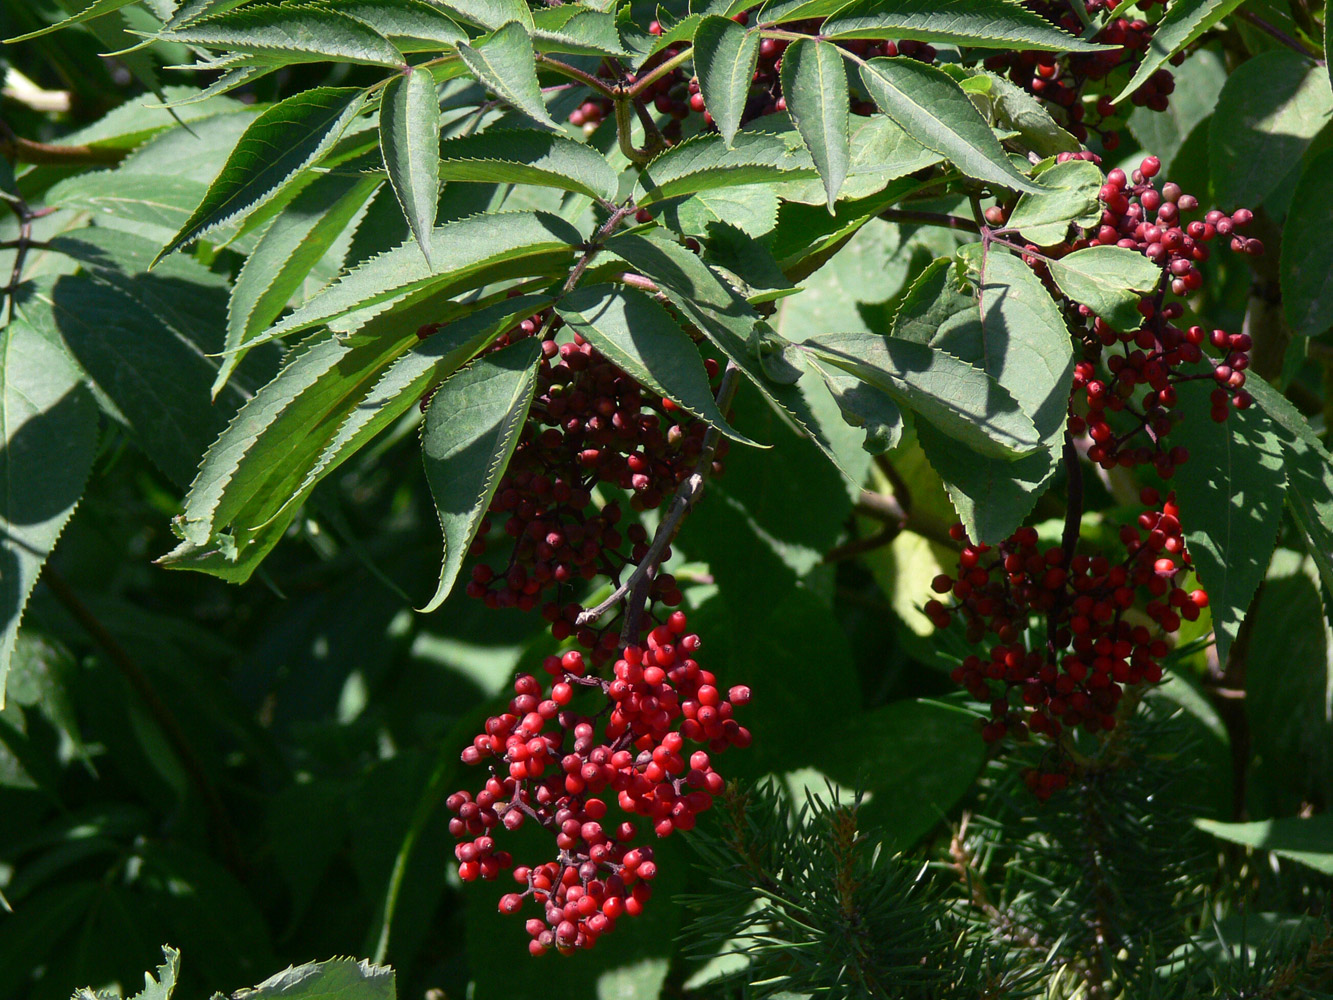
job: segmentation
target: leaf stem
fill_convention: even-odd
[[[947,214],[907,209],[889,208],[879,212],[881,218],[894,222],[914,222],[980,234],[981,228],[971,220]]]
[[[1326,65],[1325,58],[1319,58],[1319,53],[1297,39],[1248,10],[1240,10],[1236,12],[1238,18],[1243,20],[1269,35],[1287,47],[1308,58],[1312,59],[1318,67]]]
[[[624,95],[632,99],[639,99],[645,90],[663,76],[671,72],[693,57],[692,46],[686,49],[655,67],[644,76],[638,79],[624,91]]]
[[[580,83],[608,98],[614,98],[618,96],[616,88],[592,75],[560,60],[554,59],[544,54],[539,53],[535,56],[537,63]]]
[[[652,577],[655,573],[666,549],[676,534],[685,516],[702,494],[721,436],[718,427],[710,427],[705,436],[699,459],[691,473],[680,486],[658,528],[647,552],[628,578],[602,602],[581,612],[576,619],[576,625],[583,626],[593,624],[622,601],[626,602],[625,620],[621,637],[622,645],[635,642]],[[738,369],[734,362],[728,362],[715,397],[719,410],[725,414],[729,408],[738,386]]]

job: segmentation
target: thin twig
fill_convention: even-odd
[[[157,692],[149,676],[78,596],[60,574],[49,564],[43,569],[42,578],[48,589],[125,677],[142,701],[178,758],[189,780],[201,797],[209,814],[227,866],[233,871],[241,870],[243,863],[234,827],[220,796],[175,715]]]
[[[881,210],[879,214],[883,220],[895,222],[914,222],[980,234],[981,228],[974,222],[966,218],[940,213],[907,209],[890,208]]]
[[[1289,48],[1308,58],[1312,59],[1317,66],[1325,66],[1325,59],[1319,58],[1319,53],[1292,36],[1261,18],[1257,15],[1247,10],[1239,10],[1236,16],[1245,21],[1274,38]]]
[[[694,469],[677,490],[646,554],[628,578],[622,583],[602,602],[581,612],[575,621],[578,626],[591,625],[629,596],[626,613],[626,628],[630,633],[631,642],[646,596],[647,587],[666,549],[678,530],[684,517],[702,494],[721,436],[718,427],[710,427],[704,439],[701,453]],[[723,374],[716,396],[719,411],[726,414],[738,385],[737,367],[730,361]]]

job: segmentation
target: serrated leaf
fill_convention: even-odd
[[[428,268],[419,249],[410,242],[376,256],[347,273],[267,332],[265,340],[337,320],[341,326],[351,330],[414,292],[428,291],[440,298],[507,278],[564,271],[573,258],[575,245],[583,239],[578,230],[559,217],[543,212],[497,213],[474,216],[435,227],[431,254],[436,268]]]
[[[638,182],[645,193],[639,200],[640,206],[648,206],[674,197],[726,187],[754,184],[784,178],[815,177],[816,173],[812,160],[803,148],[792,149],[779,137],[762,133],[739,133],[731,147],[718,135],[702,135],[683,142],[659,155],[643,171]]]
[[[250,4],[240,9],[204,17],[160,34],[161,40],[224,49],[249,55],[281,65],[304,62],[336,61],[378,66],[399,67],[404,64],[403,56],[387,39],[363,22],[334,10],[311,4],[298,5]]]
[[[1222,840],[1271,852],[1281,857],[1290,859],[1326,875],[1333,875],[1333,815],[1321,814],[1305,818],[1291,817],[1251,822],[1229,823],[1200,818],[1194,821],[1198,828]]]
[[[416,404],[434,384],[449,376],[474,356],[500,333],[522,319],[540,312],[551,304],[551,297],[523,294],[467,314],[447,324],[393,362],[368,394],[348,415],[306,474],[291,503],[308,494],[318,482]]]
[[[1189,460],[1177,469],[1171,481],[1180,507],[1180,519],[1200,583],[1208,591],[1219,660],[1224,663],[1275,548],[1286,484],[1282,445],[1266,412],[1260,407],[1231,411],[1224,424],[1209,420],[1211,381],[1182,384],[1177,409],[1184,417],[1172,439],[1189,450]]]
[[[831,211],[850,167],[850,138],[848,81],[839,50],[832,43],[802,38],[788,47],[783,54],[781,70],[782,89],[787,98],[787,108],[822,178]]]
[[[1064,241],[1071,223],[1086,227],[1094,225],[1101,219],[1100,189],[1104,179],[1099,167],[1087,161],[1070,160],[1052,166],[1036,178],[1043,189],[1042,193],[1027,193],[1021,196],[1006,224],[1008,228],[1018,230],[1024,238],[1040,246],[1051,246]]]
[[[889,395],[871,386],[852,375],[827,367],[814,365],[835,400],[847,425],[865,430],[864,449],[873,454],[881,454],[898,445],[903,429],[903,419],[901,411]]]
[[[395,975],[391,968],[374,964],[367,960],[336,958],[326,961],[309,963],[280,972],[251,989],[243,990],[233,994],[233,1000],[394,1000],[396,994]]]
[[[425,0],[336,0],[336,5],[328,4],[340,13],[361,21],[386,38],[402,53],[437,52],[442,48],[467,40],[467,33],[441,10]]]
[[[496,29],[509,22],[517,22],[530,29],[534,24],[531,12],[524,0],[439,0],[440,5],[466,21],[489,31]]]
[[[728,17],[710,14],[701,21],[694,37],[694,64],[704,102],[727,146],[732,144],[747,102],[757,62],[760,39],[758,32],[751,32]]]
[[[426,473],[444,534],[444,557],[439,583],[432,599],[420,610],[427,613],[437,609],[448,597],[518,440],[534,395],[541,344],[531,337],[483,357],[445,381],[435,393],[426,413],[422,442]]]
[[[33,39],[62,29],[66,27],[114,12],[138,0],[93,0],[94,1],[77,13],[69,16],[55,23],[34,31],[4,39],[4,44],[12,44]]]
[[[351,409],[366,395],[381,369],[413,344],[416,331],[399,329],[376,336],[354,336],[345,340],[319,335],[297,348],[277,376],[250,398],[205,453],[175,526],[184,543],[160,561],[167,566],[201,569],[238,582],[248,578],[262,557],[277,542],[295,510],[288,505],[305,473]]]
[[[1040,191],[1039,187],[1015,168],[992,131],[968,96],[949,75],[940,70],[906,57],[876,58],[861,67],[861,78],[872,99],[914,139],[943,156],[968,176],[997,183],[1017,191]]]
[[[511,21],[475,43],[459,43],[458,52],[461,59],[475,78],[489,90],[537,123],[554,130],[558,128],[547,111],[540,90],[531,38],[521,23]]]
[[[201,18],[231,10],[243,4],[247,0],[183,0],[164,24],[164,28],[170,30],[184,25]]]
[[[1281,442],[1287,481],[1287,504],[1306,541],[1306,546],[1318,569],[1326,589],[1333,594],[1333,458],[1309,423],[1285,397],[1257,375],[1249,374],[1245,388],[1270,419],[1270,425]]]
[[[622,44],[616,28],[614,15],[575,4],[565,4],[560,6],[550,7],[534,12],[532,34],[534,45],[541,51],[579,54],[624,56],[629,54]]]
[[[1297,184],[1292,200],[1295,210],[1289,212],[1282,232],[1280,275],[1283,305],[1288,324],[1295,335],[1315,336],[1333,327],[1333,246],[1327,238],[1327,220],[1333,217],[1333,150],[1327,150],[1309,162]]]
[[[4,704],[4,685],[24,608],[44,564],[80,498],[95,455],[98,417],[96,407],[84,388],[78,367],[61,346],[17,317],[0,330],[0,510],[0,552],[5,570],[0,575],[0,707]]]
[[[482,133],[447,139],[439,147],[441,177],[445,181],[467,181],[492,184],[501,183],[542,185],[585,194],[596,199],[613,200],[617,194],[619,181],[617,173],[595,148],[564,136],[527,130],[493,130]]]
[[[643,384],[741,443],[757,444],[731,427],[718,408],[701,358],[695,345],[667,311],[648,295],[633,288],[619,288],[609,285],[592,285],[576,289],[557,302],[556,310],[574,332],[582,335],[612,362]]]
[[[180,954],[177,949],[164,945],[162,949],[164,961],[156,969],[156,978],[150,973],[144,972],[144,989],[135,995],[131,1000],[170,1000],[174,992],[180,973]]]
[[[668,202],[661,213],[667,228],[685,235],[693,235],[705,240],[712,240],[717,233],[727,228],[738,229],[754,240],[771,232],[776,224],[780,201],[770,185],[750,184],[700,192],[685,198]]]
[[[974,449],[979,454],[1002,458],[1020,457],[1037,449],[1042,441],[1031,419],[1025,415],[1011,394],[980,369],[945,352],[920,344],[872,334],[832,333],[806,339],[804,345],[823,362],[837,366],[893,397],[899,404],[915,411],[922,419]]]
[[[1116,104],[1121,103],[1143,84],[1176,53],[1182,50],[1238,7],[1244,0],[1173,0],[1153,32],[1148,49],[1130,80],[1114,99]]]
[[[1052,277],[1063,293],[1073,300],[1087,306],[1116,330],[1126,332],[1137,330],[1144,324],[1142,314],[1138,312],[1138,305],[1144,294],[1152,292],[1162,277],[1162,269],[1137,251],[1114,246],[1086,247],[1058,260],[1048,260],[1048,267]]]
[[[229,298],[224,352],[211,393],[215,398],[245,354],[244,348],[276,319],[316,265],[364,207],[381,183],[378,178],[329,174],[312,181],[268,226],[239,272]]]
[[[1256,205],[1267,199],[1295,167],[1315,135],[1333,118],[1333,93],[1327,75],[1308,59],[1283,47],[1250,58],[1231,73],[1219,96],[1209,127],[1209,165],[1215,194],[1220,203]]]
[[[1072,340],[1061,313],[1040,280],[1018,258],[1001,250],[988,255],[985,277],[980,289],[980,312],[959,311],[939,327],[929,344],[981,367],[1017,400],[1040,434],[1043,448],[1014,462],[969,454],[930,425],[919,427],[918,432],[926,456],[942,479],[970,538],[994,544],[1013,533],[1029,515],[1054,474],[1060,457],[1074,360]],[[952,303],[951,289],[943,292],[946,303]]]
[[[431,265],[430,238],[435,222],[440,182],[439,170],[440,116],[434,81],[428,70],[413,70],[408,75],[397,77],[388,84],[382,98],[379,135],[382,155],[391,186],[427,263]]]
[[[321,88],[305,90],[263,111],[245,131],[193,214],[160,252],[157,260],[225,223],[255,211],[280,193],[332,146],[360,110],[366,97],[359,88]]]
[[[842,6],[823,23],[820,32],[826,38],[905,38],[917,41],[951,43],[966,47],[1081,52],[1106,51],[1111,47],[1085,41],[1066,32],[1015,0],[954,0],[945,4],[937,0],[855,0]],[[766,22],[761,12],[760,23]]]

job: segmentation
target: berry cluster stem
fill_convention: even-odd
[[[646,554],[630,575],[601,603],[580,613],[577,619],[578,626],[591,625],[622,601],[626,602],[623,636],[637,636],[647,592],[647,586],[656,570],[664,552],[677,532],[685,516],[702,494],[722,434],[716,427],[710,427],[705,437],[701,454],[694,469],[677,490]],[[722,375],[716,398],[719,410],[724,413],[729,409],[738,385],[738,368],[729,361]]]

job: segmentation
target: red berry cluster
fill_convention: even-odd
[[[733,709],[749,702],[750,689],[739,685],[723,695],[714,676],[693,658],[700,647],[699,636],[687,633],[687,617],[679,610],[649,632],[643,644],[624,647],[608,678],[592,675],[578,650],[545,659],[549,687],[530,674],[517,678],[507,712],[487,719],[483,730],[461,754],[464,764],[487,766],[492,773],[476,796],[460,790],[448,798],[451,834],[460,840],[455,850],[462,880],[493,879],[514,863],[508,853],[497,851],[493,835],[500,825],[513,832],[531,820],[555,836],[556,859],[538,865],[513,867],[513,877],[523,890],[503,895],[498,903],[501,913],[517,913],[528,898],[542,908],[543,919],[529,919],[530,951],[537,956],[553,947],[562,952],[591,947],[623,915],[638,916],[649,897],[656,867],[651,846],[631,847],[639,832],[636,816],[648,821],[659,838],[691,827],[725,785],[709,754],[750,743],[751,735],[733,716]],[[595,691],[603,703],[587,713],[570,708],[581,690],[588,701]],[[607,819],[611,796],[626,818],[617,822]],[[707,745],[690,753],[686,743]]]
[[[475,562],[466,593],[494,608],[515,607],[528,612],[540,606],[557,640],[573,636],[601,663],[611,658],[617,645],[615,632],[576,626],[581,605],[557,599],[582,582],[602,574],[617,579],[628,564],[640,561],[648,550],[647,532],[636,522],[621,532],[622,500],[611,498],[598,504],[593,495],[598,486],[625,490],[632,511],[655,509],[668,499],[699,461],[707,426],[664,398],[655,396],[577,335],[566,344],[544,339],[534,402],[508,468],[499,485],[470,554],[477,559],[491,552],[506,538],[513,540],[497,565]],[[679,604],[682,596],[671,574],[656,574],[648,597],[669,607]],[[535,334],[543,328],[544,316],[526,319],[500,339],[503,343]],[[711,358],[705,362],[711,377],[718,371]],[[718,456],[725,453],[725,442],[719,442]],[[559,328],[556,319],[546,336]]]
[[[1156,25],[1140,18],[1110,17],[1092,41],[1117,47],[1109,50],[1087,53],[1056,53],[1025,50],[993,55],[985,59],[983,65],[994,72],[1006,72],[1012,81],[1063,112],[1068,129],[1079,141],[1086,141],[1091,130],[1100,134],[1105,148],[1112,151],[1119,143],[1119,133],[1099,126],[1116,114],[1109,94],[1097,97],[1090,113],[1083,97],[1089,84],[1104,80],[1122,67],[1135,67],[1147,51]],[[1166,110],[1175,83],[1170,71],[1162,67],[1131,94],[1132,103],[1158,111]],[[1076,37],[1083,35],[1084,25],[1064,0],[1029,0],[1025,5]],[[1075,0],[1083,3],[1091,19],[1116,10],[1125,0]],[[1139,6],[1147,12],[1155,2],[1165,6],[1166,0],[1145,0]]]
[[[1158,683],[1168,648],[1164,636],[1178,631],[1182,620],[1195,620],[1208,600],[1204,590],[1188,593],[1177,584],[1190,565],[1173,494],[1163,502],[1155,489],[1146,488],[1140,498],[1149,509],[1119,531],[1126,555],[1116,562],[1104,555],[1075,554],[1058,545],[1041,548],[1036,530],[1024,527],[997,546],[966,543],[961,524],[953,527],[954,538],[964,542],[955,575],[940,574],[932,589],[953,599],[949,605],[933,599],[924,608],[934,624],[943,630],[956,618],[964,623],[968,640],[974,644],[995,640],[985,655],[970,655],[952,672],[952,678],[980,701],[989,702],[990,720],[982,726],[983,739],[993,744],[1006,736],[1023,739],[1034,733],[1057,739],[1064,730],[1080,726],[1092,733],[1112,730],[1118,722],[1114,711],[1129,686]],[[1036,775],[1031,781],[1042,798],[1061,784]]]
[[[1247,334],[1176,325],[1185,313],[1183,302],[1166,300],[1166,292],[1183,297],[1202,288],[1203,276],[1197,265],[1208,259],[1213,240],[1230,237],[1230,249],[1254,255],[1264,252],[1262,243],[1239,232],[1254,216],[1244,208],[1229,215],[1215,209],[1190,222],[1183,215],[1199,210],[1198,200],[1171,181],[1155,187],[1161,161],[1149,155],[1129,177],[1119,168],[1111,170],[1099,194],[1104,206],[1100,227],[1071,246],[1111,245],[1138,251],[1163,268],[1163,287],[1138,303],[1143,325],[1135,331],[1118,332],[1084,305],[1077,310],[1092,326],[1085,331],[1086,358],[1076,366],[1069,422],[1070,432],[1091,438],[1087,457],[1104,468],[1150,464],[1166,479],[1188,457],[1184,447],[1170,447],[1165,440],[1176,420],[1177,386],[1186,381],[1213,380],[1212,418],[1224,422],[1230,408],[1246,409],[1253,401],[1244,388],[1252,339]],[[1125,429],[1117,433],[1107,414],[1126,414]],[[1122,350],[1105,358],[1105,378],[1097,366],[1103,352],[1116,347]],[[1195,373],[1184,368],[1206,361],[1212,370]],[[1208,344],[1220,352],[1218,359],[1203,353]]]

